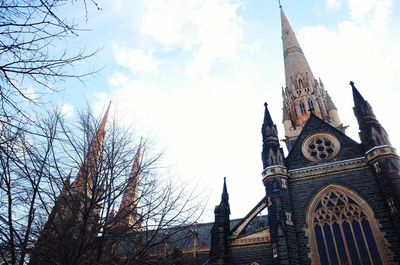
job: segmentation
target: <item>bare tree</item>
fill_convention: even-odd
[[[138,141],[131,131],[119,128],[115,120],[105,129],[106,115],[100,123],[88,112],[80,116],[80,122],[73,126],[67,125],[58,111],[39,121],[36,133],[47,136],[35,138],[23,130],[14,129],[0,131],[1,135],[9,132],[15,136],[15,130],[20,134],[16,141],[8,141],[1,145],[0,161],[4,170],[0,175],[0,263],[9,264],[56,264],[111,264],[115,263],[144,264],[165,258],[183,259],[170,247],[172,241],[178,241],[186,235],[181,232],[198,218],[200,208],[193,193],[189,193],[186,187],[177,185],[172,178],[163,176],[159,161],[160,155],[152,152],[148,141]]]
[[[74,17],[63,17],[63,12],[69,6],[81,11],[84,18],[87,14],[86,0],[6,0],[1,0],[0,6],[0,125],[7,123],[18,127],[22,123],[32,122],[32,117],[28,114],[33,105],[38,103],[37,99],[43,94],[53,91],[57,91],[57,83],[68,78],[75,78],[80,79],[93,72],[90,70],[78,74],[73,68],[78,62],[83,62],[98,51],[86,52],[84,48],[79,51],[72,52],[62,48],[62,41],[76,36],[85,29],[80,28]],[[94,0],[90,0],[91,4],[97,6]],[[25,125],[22,129],[29,129]]]
[[[180,228],[191,222],[197,207],[192,205],[193,194],[187,194],[184,187],[179,187],[169,178],[161,177],[161,171],[158,165],[159,155],[151,155],[149,143],[143,140],[138,151],[136,138],[128,131],[119,129],[114,122],[106,132],[103,122],[97,122],[90,111],[81,115],[79,124],[67,125],[59,110],[46,115],[38,98],[43,94],[58,90],[58,82],[71,78],[81,79],[92,72],[76,73],[74,65],[89,58],[97,51],[87,52],[83,49],[74,53],[58,47],[59,42],[77,36],[82,30],[73,18],[61,15],[69,5],[82,5],[83,17],[87,16],[87,0],[10,0],[0,2],[0,159],[1,166],[0,175],[0,264],[94,264],[116,262],[147,261],[166,246],[166,242],[179,233]],[[89,0],[91,5],[97,6],[95,1]]]

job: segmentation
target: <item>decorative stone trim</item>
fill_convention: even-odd
[[[349,172],[363,169],[368,167],[367,162],[364,157],[360,157],[352,159],[329,163],[313,166],[296,169],[290,170],[288,172],[289,177],[289,181],[295,181],[312,178],[320,177],[326,175],[336,174],[345,172]]]
[[[378,146],[371,149],[366,152],[366,158],[368,162],[374,161],[376,159],[381,157],[392,156],[398,158],[398,156],[396,153],[396,149],[390,146],[386,145],[381,145],[383,146]]]
[[[287,186],[287,179],[285,178],[281,178],[281,187],[285,189],[289,188]]]
[[[197,248],[192,247],[180,248],[180,251],[185,254],[190,253],[200,253],[209,252],[210,250],[210,246],[204,246],[200,247],[195,247]]]
[[[229,243],[230,246],[233,247],[261,244],[269,243],[271,242],[269,229],[265,229],[257,233],[239,238],[231,239]]]
[[[280,177],[287,177],[287,172],[288,174],[286,167],[278,165],[274,165],[276,166],[272,166],[265,168],[263,172],[262,171],[263,180],[265,180],[265,179],[279,176]]]
[[[290,212],[285,212],[286,224],[289,225],[293,225],[293,223],[292,216]]]
[[[381,169],[379,165],[379,162],[374,162],[373,165],[374,169],[376,173],[380,173],[381,171]]]

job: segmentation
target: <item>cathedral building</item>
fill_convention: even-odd
[[[266,103],[262,132],[263,147],[262,152],[262,181],[265,187],[266,195],[243,219],[233,221],[229,219],[230,209],[228,193],[225,181],[221,202],[215,209],[215,221],[211,230],[210,264],[246,264],[250,265],[287,264],[400,264],[400,160],[389,140],[388,135],[376,117],[371,106],[352,81],[349,87],[352,91],[354,102],[354,113],[358,122],[361,144],[345,135],[345,127],[340,120],[338,111],[320,79],[316,79],[309,65],[284,12],[280,6],[286,86],[282,89],[283,103],[283,121],[285,137],[284,141],[289,151],[285,157],[279,140],[277,128]],[[260,217],[261,210],[268,209],[268,216]],[[256,229],[247,229],[251,226]],[[259,218],[265,218],[264,222]]]
[[[391,144],[387,133],[376,117],[371,106],[352,82],[348,88],[352,90],[354,103],[353,110],[358,122],[361,144],[346,136],[338,111],[320,79],[316,79],[311,69],[282,8],[280,6],[286,86],[282,89],[284,140],[289,153],[285,156],[279,139],[276,125],[266,103],[262,129],[262,182],[265,188],[265,196],[241,219],[231,220],[228,190],[225,179],[220,204],[215,207],[215,219],[213,223],[199,224],[185,228],[165,240],[165,248],[153,255],[187,256],[191,258],[177,263],[173,259],[169,264],[288,265],[324,264],[328,265],[351,264],[372,264],[377,265],[400,264],[400,160]],[[77,178],[71,185],[67,182],[33,250],[30,265],[43,264],[49,251],[65,261],[71,253],[68,248],[71,242],[77,242],[79,227],[73,225],[75,221],[84,218],[93,225],[84,233],[87,238],[95,238],[99,230],[95,225],[100,216],[96,203],[91,215],[85,215],[80,211],[71,211],[64,207],[74,200],[85,209],[86,202],[95,200],[104,193],[101,187],[88,193],[97,177],[93,171],[97,166],[104,139],[108,109],[96,134]],[[118,255],[117,264],[132,264],[125,258],[135,247],[132,242],[134,236],[143,235],[142,224],[136,213],[136,195],[137,178],[142,159],[140,146],[131,170],[129,187],[123,197],[119,210],[107,226],[112,234],[133,226],[133,232],[124,238],[119,236],[110,241],[111,253]],[[55,230],[63,232],[62,237],[68,239],[68,244],[59,241]],[[175,239],[182,234],[190,235],[183,242]],[[260,215],[265,209],[269,210],[267,215]],[[167,264],[163,262],[145,264]]]

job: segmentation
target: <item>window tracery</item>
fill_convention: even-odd
[[[330,134],[324,133],[318,133],[320,134],[315,134],[307,138],[304,142],[302,146],[302,151],[305,157],[310,160],[316,162],[321,162],[333,159],[340,151],[340,143],[338,139],[334,136]]]
[[[381,235],[372,211],[366,202],[359,198],[355,193],[331,184],[331,187],[320,193],[313,201],[310,205],[308,212],[310,243],[312,254],[313,264],[327,264],[331,265],[348,264],[386,264],[383,258],[382,252]]]

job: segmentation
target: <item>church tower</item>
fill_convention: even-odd
[[[294,264],[298,263],[298,259],[296,241],[296,233],[292,215],[292,206],[288,184],[288,176],[287,168],[285,164],[283,150],[280,146],[277,129],[276,125],[273,122],[268,109],[268,105],[265,103],[264,121],[262,127],[263,148],[262,155],[263,166],[264,170],[262,174],[263,178],[263,183],[265,187],[268,210],[268,221],[271,240],[272,254],[275,264]]]
[[[111,103],[110,103],[89,145],[88,150],[80,167],[75,181],[70,184],[70,178],[71,172],[65,179],[60,194],[57,199],[32,251],[29,265],[54,264],[77,264],[81,262],[79,259],[82,255],[80,248],[88,248],[92,243],[96,237],[99,231],[99,223],[101,208],[104,192],[104,178],[100,177],[101,167],[108,115]],[[85,263],[95,257],[85,257]]]
[[[354,84],[350,82],[354,103],[354,111],[359,127],[360,144],[346,135],[336,108],[321,81],[315,78],[281,6],[280,7],[286,86],[283,90],[283,123],[285,131],[285,141],[289,151],[285,158],[278,135],[277,127],[272,118],[266,103],[261,131],[262,135],[262,180],[265,190],[265,196],[241,220],[229,220],[229,206],[225,183],[221,204],[215,208],[215,220],[211,233],[211,263],[205,264],[296,265],[381,264],[379,265],[400,264],[400,159],[390,142],[388,134],[375,115],[371,106],[363,97]],[[267,208],[266,225],[258,225],[255,220],[263,218],[262,211]],[[229,232],[229,225],[232,221],[236,223]]]
[[[285,14],[280,5],[281,26],[286,87],[282,88],[283,104],[283,123],[285,131],[285,141],[288,148],[290,150],[294,142],[302,130],[311,113],[314,113],[316,116],[329,123],[336,128],[344,131],[344,127],[340,120],[337,109],[329,95],[325,89],[321,79],[317,80],[314,75],[309,65]]]
[[[399,206],[400,192],[400,165],[399,158],[390,143],[388,134],[375,116],[371,106],[360,93],[351,81],[354,103],[354,112],[359,125],[361,143],[356,142],[344,134],[344,128],[339,118],[336,108],[320,80],[316,80],[281,6],[280,7],[286,86],[283,90],[283,123],[285,131],[285,140],[290,153],[281,161],[280,156],[278,138],[271,118],[264,118],[263,131],[263,180],[268,201],[268,218],[274,264],[400,264]]]

